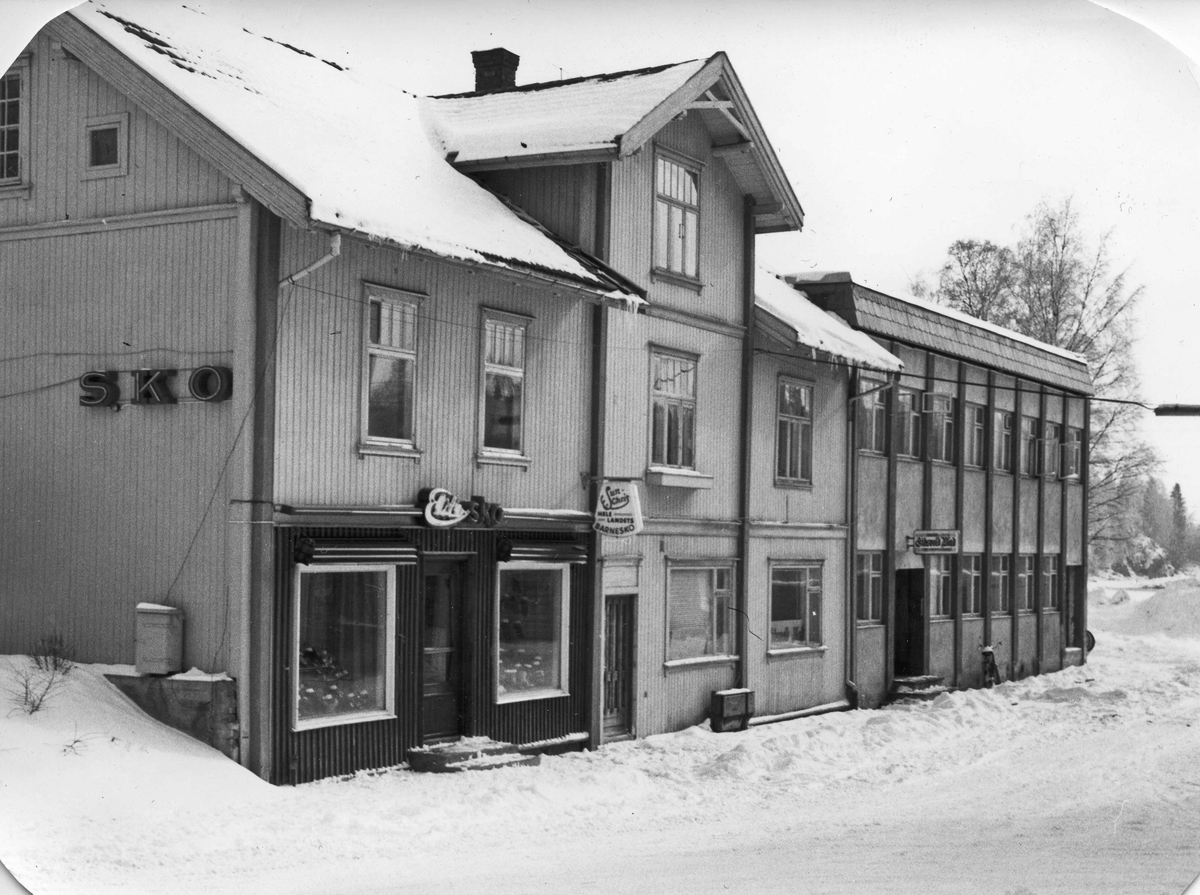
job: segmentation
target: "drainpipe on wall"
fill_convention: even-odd
[[[857,481],[857,432],[856,425],[857,409],[853,399],[859,390],[857,372],[848,366],[847,377],[847,387],[849,392],[846,403],[847,413],[847,470],[845,496],[845,518],[847,526],[845,571],[846,589],[846,623],[845,627],[846,647],[845,687],[847,700],[852,708],[859,708],[860,693],[856,680],[857,640],[857,627],[855,599],[857,530],[855,504]]]
[[[280,281],[279,286],[295,284],[340,255],[341,251],[341,233],[336,233],[330,233],[329,252],[323,256],[299,271],[285,277]]]
[[[743,248],[743,313],[745,325],[742,362],[740,465],[739,510],[740,527],[738,552],[739,556],[737,597],[738,607],[738,657],[736,687],[743,688],[748,687],[747,664],[749,616],[746,611],[749,583],[750,524],[751,498],[751,433],[753,390],[753,354],[755,329],[755,225],[753,197],[747,196],[744,201]]]

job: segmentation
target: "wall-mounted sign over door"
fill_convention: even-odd
[[[500,505],[491,503],[481,496],[472,496],[469,501],[461,501],[451,492],[443,488],[427,488],[419,491],[417,507],[421,510],[424,522],[431,527],[448,528],[463,522],[471,522],[493,528],[503,520],[504,512]]]
[[[606,481],[601,484],[593,525],[594,530],[610,537],[630,537],[643,530],[643,521],[638,490],[635,482],[625,481]]]
[[[123,403],[146,405],[176,404],[177,400],[170,383],[179,371],[172,369],[141,369],[127,372],[115,371],[88,371],[79,378],[79,385],[83,393],[79,395],[79,405],[87,407],[114,407],[121,403],[121,384],[123,379],[130,389],[131,397]],[[187,393],[195,401],[206,403],[221,403],[232,395],[233,376],[231,368],[220,366],[202,366],[186,372],[187,376]]]
[[[959,552],[959,530],[916,530],[908,539],[909,546],[915,554],[955,554]]]

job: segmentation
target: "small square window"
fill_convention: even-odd
[[[120,129],[113,127],[94,128],[89,131],[89,167],[95,167],[111,166],[119,163],[118,138]]]
[[[127,123],[128,115],[121,114],[92,118],[87,121],[84,141],[83,178],[87,179],[125,175],[127,171],[126,144]]]

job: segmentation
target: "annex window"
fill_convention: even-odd
[[[366,311],[362,403],[362,435],[363,443],[411,448],[414,436],[414,400],[417,363],[417,340],[418,296],[375,286],[367,286],[366,291]]]
[[[858,449],[877,453],[884,453],[886,445],[886,407],[883,388],[884,383],[866,379],[860,380],[858,406]]]
[[[951,617],[953,609],[953,593],[954,585],[951,569],[951,558],[947,555],[932,555],[927,557],[930,594],[930,607],[932,617]]]
[[[733,605],[733,570],[730,565],[711,567],[669,567],[668,572],[668,661],[734,656]]]
[[[1022,417],[1021,422],[1020,455],[1020,474],[1028,476],[1036,475],[1038,470],[1038,434],[1039,424],[1037,419],[1030,417]]]
[[[961,611],[963,615],[979,615],[982,611],[983,581],[983,557],[979,554],[963,554],[959,561],[960,599]]]
[[[569,565],[565,563],[510,562],[499,564],[496,595],[497,642],[496,661],[496,702],[507,702],[568,695]]]
[[[1007,614],[1011,612],[1011,556],[1005,555],[992,555],[989,583],[989,605],[996,612]]]
[[[929,440],[930,458],[935,461],[955,463],[955,419],[953,398],[948,395],[927,393],[925,396],[926,408],[929,414]]]
[[[1060,424],[1046,421],[1043,425],[1042,474],[1048,477],[1057,478],[1059,474],[1061,450],[1061,436],[1062,428]]]
[[[655,189],[654,244],[653,261],[655,268],[694,279],[698,277],[699,236],[699,170],[661,154],[656,157]]]
[[[1012,472],[1012,413],[1007,411],[996,411],[994,421],[994,436],[993,469],[1002,472]]]
[[[1043,555],[1042,560],[1042,590],[1041,597],[1042,607],[1047,610],[1057,611],[1060,607],[1059,592],[1059,555]]]
[[[770,589],[770,650],[780,650],[821,647],[822,643],[822,603],[823,581],[821,564],[807,564],[771,566]]]
[[[966,466],[977,468],[984,468],[986,453],[986,408],[980,405],[968,404],[966,408],[966,448],[964,460]]]
[[[1067,427],[1067,440],[1061,446],[1062,458],[1060,468],[1061,478],[1078,478],[1081,470],[1082,442],[1082,429],[1075,427]]]
[[[695,469],[696,359],[657,352],[652,355],[651,407],[651,465]]]
[[[293,682],[293,728],[297,730],[394,716],[396,566],[339,564],[311,568],[297,567],[294,585]]]
[[[1029,554],[1023,554],[1018,557],[1015,582],[1016,598],[1016,607],[1019,612],[1032,612],[1035,608],[1035,562],[1036,556]]]
[[[921,457],[922,415],[920,394],[913,391],[901,389],[897,395],[898,408],[897,412],[898,434],[896,447],[898,456],[917,458]]]
[[[482,445],[483,455],[521,458],[524,445],[524,421],[528,318],[485,310],[483,320]]]
[[[127,173],[127,127],[128,115],[122,114],[91,118],[87,120],[85,128],[83,178],[92,178],[123,175]]]
[[[810,484],[812,480],[812,409],[813,387],[784,377],[778,381],[777,398],[777,452],[776,479],[778,483],[791,484]]]
[[[0,187],[20,185],[25,181],[24,143],[28,141],[28,112],[25,91],[27,80],[28,66],[23,62],[19,62],[0,77]]]
[[[883,552],[859,552],[856,557],[855,585],[857,606],[857,619],[862,622],[878,622],[882,620],[883,574],[884,556]]]

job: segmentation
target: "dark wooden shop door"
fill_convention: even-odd
[[[606,741],[632,735],[633,658],[634,640],[634,596],[629,594],[607,596],[605,602],[605,637],[603,734]]]
[[[463,731],[463,599],[467,574],[466,563],[460,560],[426,559],[424,572],[422,733],[425,740],[458,737]]]
[[[921,569],[896,570],[895,613],[894,672],[896,676],[906,676],[921,675],[925,673],[924,642],[925,629],[923,607],[924,599],[925,572]]]

